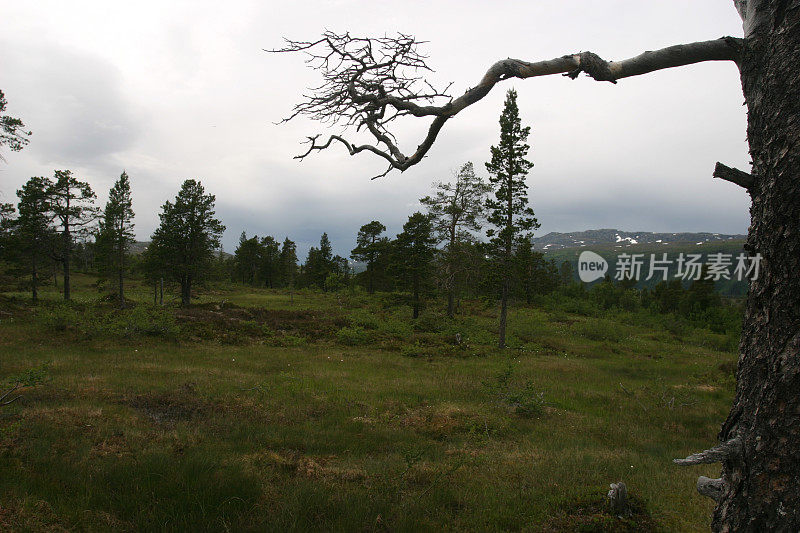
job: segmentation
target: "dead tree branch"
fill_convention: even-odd
[[[750,190],[754,181],[752,175],[738,169],[727,166],[717,161],[713,174],[713,177],[725,180],[731,182],[744,188]]]
[[[421,75],[431,70],[418,48],[422,43],[409,35],[401,34],[379,38],[358,37],[326,31],[317,41],[287,41],[284,47],[270,52],[302,52],[308,55],[307,63],[322,74],[323,83],[310,91],[283,122],[304,115],[323,123],[339,125],[345,130],[366,131],[375,139],[373,144],[355,145],[340,134],[331,135],[323,142],[318,135],[308,138],[308,150],[295,158],[302,160],[313,152],[326,149],[335,141],[345,146],[349,153],[371,152],[387,161],[390,166],[382,176],[394,169],[403,171],[420,162],[429,151],[446,122],[464,109],[484,98],[498,82],[511,78],[522,79],[561,73],[575,80],[582,71],[595,80],[610,82],[659,70],[707,61],[737,61],[740,55],[742,40],[732,37],[672,46],[615,62],[607,61],[592,52],[581,52],[543,61],[531,62],[510,58],[501,60],[492,65],[477,84],[455,99],[447,94],[450,85],[440,89],[435,88]],[[389,128],[391,123],[402,117],[431,118],[426,135],[413,153],[405,155]]]
[[[690,455],[684,459],[674,459],[673,462],[678,465],[685,466],[703,464],[711,464],[720,462],[732,456],[740,453],[742,444],[740,438],[736,437],[702,452]]]

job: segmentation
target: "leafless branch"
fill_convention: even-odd
[[[748,190],[753,186],[753,176],[750,174],[735,168],[729,167],[717,161],[713,174],[713,177],[728,181],[740,186]]]
[[[303,115],[323,123],[341,125],[345,130],[366,131],[376,140],[374,144],[356,145],[346,140],[343,135],[330,135],[325,142],[319,141],[320,135],[308,138],[309,149],[295,158],[303,159],[313,152],[326,149],[335,141],[343,144],[351,155],[367,151],[385,159],[391,165],[384,175],[393,169],[403,171],[420,162],[430,149],[445,123],[464,109],[485,97],[497,83],[510,78],[527,78],[561,73],[575,80],[582,71],[595,80],[615,83],[620,79],[664,69],[706,61],[738,61],[742,40],[731,37],[668,47],[616,62],[609,62],[590,52],[582,52],[544,61],[532,62],[509,58],[498,61],[488,69],[478,84],[456,99],[446,93],[451,85],[438,90],[421,76],[426,71],[431,71],[419,49],[422,42],[409,35],[401,34],[377,38],[359,37],[327,31],[316,41],[285,40],[285,47],[270,52],[302,52],[308,55],[306,62],[322,74],[322,84],[312,89],[282,123]],[[411,155],[405,155],[388,128],[396,119],[407,116],[431,119],[426,135]]]
[[[734,455],[740,454],[742,443],[740,437],[735,437],[725,442],[717,445],[705,451],[690,455],[684,459],[673,459],[674,463],[681,466],[687,466],[701,464],[711,464],[720,462]]]

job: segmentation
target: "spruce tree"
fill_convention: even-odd
[[[294,290],[295,280],[297,276],[298,264],[297,266],[296,244],[287,237],[286,237],[282,245],[279,258],[279,282],[282,287],[287,287]]]
[[[532,231],[539,226],[532,209],[528,205],[527,185],[525,179],[533,164],[525,158],[530,148],[526,143],[531,127],[522,127],[517,104],[517,92],[511,88],[507,94],[503,111],[500,120],[500,143],[491,147],[491,160],[486,165],[495,194],[495,199],[489,198],[486,204],[489,211],[488,222],[494,227],[486,232],[491,239],[494,254],[501,268],[502,287],[498,346],[503,349],[506,345],[506,333],[507,311],[511,277],[511,266],[515,245],[522,239],[529,237]]]
[[[117,278],[118,299],[120,307],[125,307],[124,288],[124,277],[127,257],[130,246],[134,241],[132,199],[129,178],[126,172],[123,172],[110,190],[109,195],[100,224],[100,229],[97,239],[97,249],[104,269],[115,274]]]

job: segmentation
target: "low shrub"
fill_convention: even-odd
[[[336,334],[337,342],[344,345],[353,346],[364,345],[369,344],[372,340],[372,336],[369,331],[359,326],[352,327],[342,327]]]

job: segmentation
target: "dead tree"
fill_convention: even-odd
[[[375,140],[370,144],[354,144],[342,134],[309,138],[309,147],[298,159],[340,142],[352,155],[366,151],[386,160],[389,168],[402,171],[422,161],[448,120],[485,96],[501,80],[560,74],[576,79],[582,72],[597,81],[611,82],[664,69],[708,61],[730,61],[738,67],[748,112],[748,140],[753,164],[750,174],[720,165],[714,175],[746,188],[752,199],[751,222],[746,248],[750,254],[762,254],[760,277],[750,282],[738,362],[736,394],[732,409],[719,434],[720,445],[678,462],[685,464],[721,462],[721,479],[700,478],[697,489],[717,501],[711,528],[717,531],[800,531],[800,303],[800,0],[733,0],[743,22],[744,38],[725,37],[709,41],[675,45],[619,61],[607,61],[592,52],[580,52],[544,61],[500,60],[489,68],[477,84],[455,99],[427,84],[422,76],[428,68],[416,41],[408,35],[370,39],[326,32],[318,41],[289,41],[281,51],[305,51],[325,82],[296,106],[291,117],[302,115],[344,126],[344,131],[365,131]],[[389,128],[399,117],[416,117],[430,120],[427,132],[415,150],[406,156]]]

